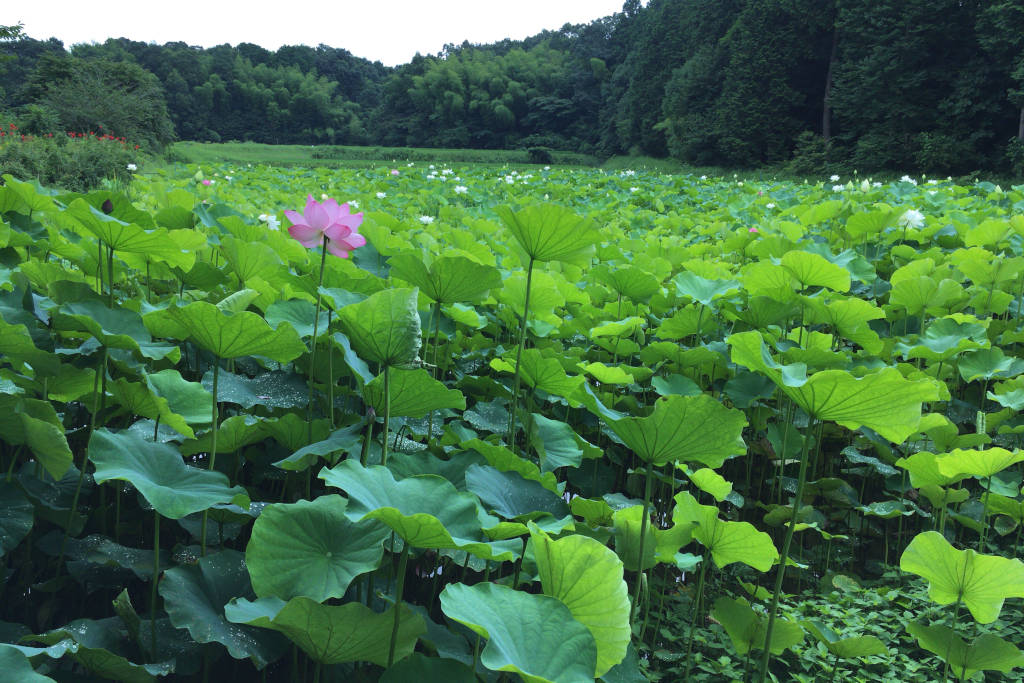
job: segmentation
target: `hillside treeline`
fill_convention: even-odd
[[[742,167],[789,163],[795,171],[837,167],[959,173],[975,170],[1024,170],[1024,0],[649,0],[627,0],[621,12],[584,25],[568,25],[523,40],[484,45],[447,45],[442,53],[392,68],[367,61],[340,47],[285,46],[273,52],[248,43],[201,49],[184,43],[148,44],[122,38],[66,49],[59,41],[22,38],[0,44],[0,111],[10,111],[29,131],[99,128],[159,146],[176,139],[316,144],[358,144],[491,148],[545,147],[609,155],[626,153],[673,157],[691,164]]]

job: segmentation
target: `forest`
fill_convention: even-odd
[[[355,56],[341,46],[285,46],[273,52],[249,43],[202,48],[179,42],[155,45],[118,37],[101,44],[64,45],[58,40],[24,36],[0,42],[0,112],[20,122],[23,134],[99,129],[126,136],[157,150],[176,140],[501,149],[543,148],[580,151],[601,156],[628,154],[674,158],[688,164],[740,168],[785,165],[797,173],[846,168],[866,171],[916,169],[930,173],[965,174],[979,170],[1024,173],[1024,0],[649,0],[626,0],[621,12],[583,25],[566,25],[522,40],[483,45],[464,43],[392,68]]]

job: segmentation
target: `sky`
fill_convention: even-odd
[[[282,45],[323,45],[347,49],[355,55],[392,66],[409,62],[416,52],[426,55],[439,53],[446,43],[491,43],[505,38],[522,39],[546,29],[558,29],[566,23],[580,24],[621,11],[623,0],[365,0],[293,0],[275,1],[179,0],[154,2],[143,0],[37,0],[13,3],[0,14],[0,25],[23,23],[25,34],[38,40],[56,37],[68,48],[77,43],[102,42],[112,37],[159,43],[179,41],[204,47],[250,42],[274,51]]]

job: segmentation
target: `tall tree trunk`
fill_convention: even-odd
[[[827,143],[831,136],[831,113],[830,98],[833,81],[833,72],[837,54],[838,40],[838,28],[835,28],[833,32],[832,44],[828,66],[823,100],[822,123],[822,136]]]

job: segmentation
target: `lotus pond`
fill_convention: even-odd
[[[419,165],[341,170],[206,165],[137,172],[131,183],[82,196],[4,177],[0,200],[0,678],[13,681],[176,680],[535,682],[1021,680],[1024,572],[1021,560],[1024,405],[1024,188],[908,178],[885,184],[857,178],[815,184],[554,168],[432,167]]]

